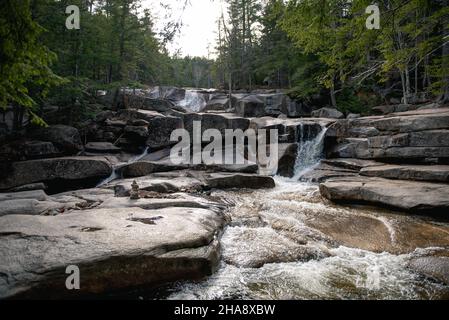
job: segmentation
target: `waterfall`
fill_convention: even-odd
[[[107,178],[101,181],[96,187],[101,187],[119,178],[121,178],[121,168],[123,168],[123,166],[131,164],[141,160],[149,154],[149,147],[146,147],[143,153],[134,157],[129,160],[124,164],[122,163],[118,165],[114,166],[113,170],[110,176]]]
[[[310,130],[305,132],[303,123],[299,124],[298,150],[294,168],[294,175],[293,179],[296,181],[300,179],[303,174],[307,171],[310,170],[319,163],[323,156],[324,146],[324,140],[327,128],[322,126],[320,132],[314,137],[310,139]]]
[[[196,91],[188,90],[186,90],[186,92],[184,100],[180,101],[178,105],[185,109],[185,110],[193,112],[200,112],[206,105],[206,99],[205,99],[203,94]]]

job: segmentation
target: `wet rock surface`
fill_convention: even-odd
[[[429,252],[422,253],[422,256],[411,259],[409,263],[409,268],[425,276],[436,280],[449,285],[449,253],[448,249],[434,249]]]
[[[221,241],[226,244],[223,247],[223,258],[226,263],[239,267],[250,268],[259,268],[268,263],[273,263],[316,260],[328,256],[328,253],[317,248],[302,245],[277,233],[271,228],[252,228],[230,227],[224,235]]]
[[[376,299],[387,297],[391,299],[444,298],[449,292],[449,287],[444,285],[444,279],[434,270],[443,270],[443,262],[433,269],[434,275],[424,280],[419,271],[410,267],[415,259],[432,254],[432,247],[445,247],[449,242],[449,225],[445,223],[436,223],[428,219],[365,206],[336,206],[326,202],[320,196],[316,186],[276,177],[277,188],[267,191],[249,191],[245,193],[233,191],[217,191],[213,196],[225,200],[231,206],[229,213],[232,220],[225,229],[221,241],[223,252],[223,262],[219,270],[208,279],[198,282],[184,282],[171,287],[169,299],[205,299],[241,298],[280,299],[288,297],[295,299],[349,299],[353,298]]]

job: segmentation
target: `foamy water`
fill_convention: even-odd
[[[449,296],[449,287],[427,279],[408,269],[407,264],[412,257],[423,254],[427,249],[419,249],[403,254],[395,254],[387,252],[377,252],[341,245],[330,236],[310,226],[319,223],[312,221],[316,216],[325,223],[327,219],[334,221],[340,217],[351,215],[370,218],[383,224],[392,242],[396,241],[395,236],[395,222],[392,216],[368,209],[354,209],[329,205],[321,199],[316,185],[293,181],[283,178],[275,178],[277,187],[269,191],[255,191],[246,193],[229,191],[220,191],[214,194],[235,205],[230,211],[232,222],[225,230],[221,242],[223,250],[223,261],[218,272],[203,281],[178,283],[170,289],[169,299],[230,299],[234,298],[257,299],[435,299]],[[297,249],[305,249],[306,254],[312,252],[311,258],[307,254],[305,259],[300,255],[298,261],[290,261],[297,253]],[[262,265],[257,267],[245,267],[253,262]],[[259,263],[265,259],[268,263]]]

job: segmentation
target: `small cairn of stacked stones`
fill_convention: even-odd
[[[131,184],[130,199],[135,200],[139,199],[140,198],[139,193],[139,187],[136,181],[133,181],[132,186]]]

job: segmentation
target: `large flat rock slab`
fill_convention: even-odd
[[[157,173],[142,177],[116,180],[103,187],[105,188],[114,189],[116,193],[120,193],[125,196],[129,196],[129,194],[133,181],[136,181],[139,186],[140,190],[154,192],[163,193],[194,192],[201,191],[204,187],[204,183],[199,179],[188,174],[188,172],[182,171],[174,171],[166,173]]]
[[[351,158],[336,158],[334,159],[325,159],[321,160],[321,163],[346,169],[354,170],[359,171],[363,168],[382,165],[383,164],[372,160],[355,159]]]
[[[275,188],[275,183],[272,177],[268,176],[250,174],[236,173],[217,172],[217,173],[204,174],[204,180],[206,181],[206,185],[211,188],[223,189],[234,188],[262,189],[265,188]]]
[[[147,210],[137,207],[124,207],[108,209],[95,209],[54,216],[37,216],[11,215],[0,217],[0,298],[19,297],[59,298],[64,296],[71,297],[108,292],[142,286],[148,287],[167,281],[198,278],[212,273],[217,267],[219,260],[219,246],[216,238],[225,221],[222,214],[207,209],[197,208],[167,208],[155,210]],[[68,275],[65,272],[68,265],[77,265],[80,270],[80,290],[70,291],[66,289],[65,282]]]
[[[87,152],[96,153],[118,153],[122,150],[120,148],[109,142],[90,142],[85,145],[85,149]]]
[[[401,165],[389,164],[387,165],[373,166],[360,169],[360,174],[365,176],[386,178],[391,179],[426,181],[449,182],[449,165]]]
[[[274,188],[275,184],[274,179],[270,176],[232,172],[212,172],[185,170],[175,171],[155,173],[145,176],[132,179],[122,179],[114,181],[103,187],[116,190],[126,196],[129,195],[133,181],[136,181],[141,190],[162,193],[174,193],[181,192],[194,193],[199,192],[213,188],[218,189],[243,188],[253,189],[270,188]]]
[[[320,184],[320,192],[326,198],[333,201],[356,202],[366,202],[374,204],[387,206],[408,211],[422,213],[447,213],[449,209],[449,185],[445,184],[399,180],[393,180],[378,178],[356,177],[350,178],[342,178],[332,179]]]
[[[10,169],[4,174],[5,176],[0,181],[0,190],[10,189],[19,186],[39,182],[48,182],[50,186],[52,182],[68,181],[75,184],[75,182],[88,182],[93,185],[101,179],[109,176],[112,172],[111,162],[105,157],[80,157],[68,157],[44,159],[18,162],[12,163]]]
[[[187,169],[194,170],[220,171],[229,172],[233,172],[255,174],[258,172],[259,168],[257,164],[250,163],[244,164],[228,164],[230,165],[222,164],[175,164],[168,158],[155,161],[150,161],[144,160],[125,165],[122,169],[123,177],[139,177],[148,175],[153,173],[164,172]]]

